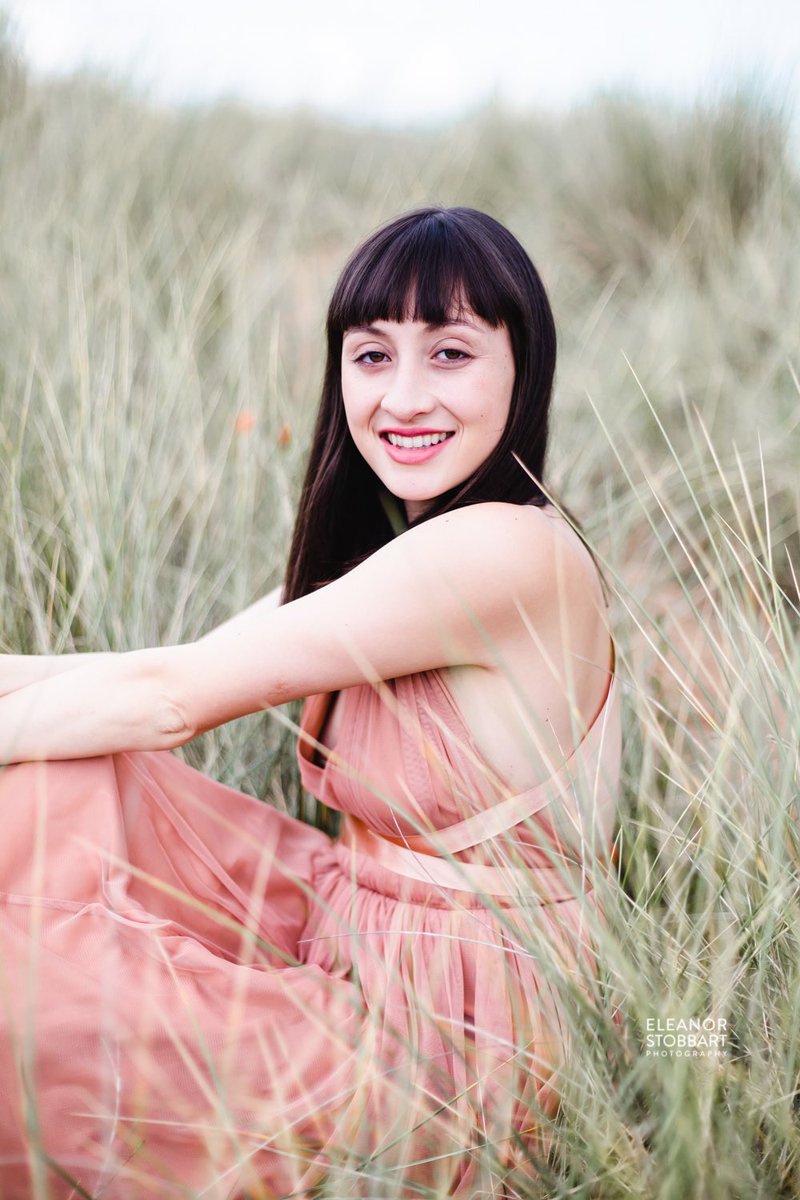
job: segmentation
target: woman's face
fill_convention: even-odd
[[[362,456],[389,491],[404,501],[409,522],[422,513],[431,500],[467,479],[497,446],[507,421],[515,375],[515,368],[509,332],[504,324],[495,329],[467,309],[445,326],[430,326],[418,321],[377,321],[369,326],[347,330],[342,343],[342,387],[348,428]],[[408,447],[408,438],[423,439],[428,445]]]

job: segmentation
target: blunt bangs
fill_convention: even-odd
[[[434,498],[411,526],[462,507],[487,502],[545,506],[550,502],[544,482],[557,340],[555,322],[544,285],[528,253],[511,231],[490,215],[471,208],[429,206],[403,214],[374,232],[350,255],[335,286],[326,317],[327,353],[322,390],[286,572],[283,603],[294,600],[340,577],[398,534],[397,522],[386,499],[391,497],[355,446],[347,425],[342,387],[342,345],[345,332],[380,321],[416,320],[439,327],[470,311],[493,328],[507,326],[516,368],[508,419],[498,443],[471,475]],[[561,509],[577,529],[576,520],[562,502]]]
[[[408,214],[414,219],[380,231],[371,237],[348,261],[332,297],[327,321],[328,337],[342,336],[349,329],[370,324],[377,320],[396,321],[413,320],[442,326],[470,310],[493,327],[509,323],[519,310],[512,279],[484,234],[481,238],[455,218],[453,209],[447,214],[435,212]]]

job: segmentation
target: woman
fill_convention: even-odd
[[[572,978],[595,969],[581,913],[593,895],[580,867],[608,854],[620,753],[618,705],[603,594],[591,555],[541,491],[556,344],[551,312],[538,275],[519,242],[497,221],[472,209],[430,209],[405,214],[373,235],[350,258],[336,286],[327,316],[328,355],[322,399],[283,587],[197,642],[123,654],[7,659],[0,668],[3,809],[2,882],[8,901],[3,937],[3,1047],[2,1196],[28,1196],[45,1179],[52,1195],[166,1196],[304,1195],[325,1179],[343,1179],[346,1195],[494,1194],[502,1171],[530,1168],[569,1048],[557,988],[536,939]],[[298,752],[303,784],[329,807],[346,813],[338,840],[208,779],[169,752],[206,729],[305,696]]]

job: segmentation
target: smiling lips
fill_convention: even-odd
[[[389,456],[394,462],[407,465],[418,464],[426,461],[442,452],[446,444],[455,435],[455,431],[433,430],[423,431],[416,429],[412,435],[393,430],[382,431],[380,435]]]
[[[455,431],[447,431],[418,428],[411,430],[401,430],[397,429],[381,431],[380,437],[396,448],[411,449],[428,448],[435,446],[453,436]]]

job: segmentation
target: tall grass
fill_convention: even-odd
[[[324,302],[348,251],[371,227],[402,209],[430,201],[484,206],[510,225],[530,250],[552,294],[561,342],[550,486],[579,516],[613,586],[612,613],[625,698],[619,881],[601,889],[609,927],[596,928],[604,977],[624,1011],[622,1033],[585,1010],[563,980],[575,1050],[541,1195],[656,1198],[790,1197],[800,1192],[798,751],[800,716],[798,465],[800,461],[798,177],[788,149],[786,113],[741,91],[694,109],[658,110],[633,97],[601,98],[563,118],[514,117],[495,107],[428,133],[353,129],[305,111],[279,117],[227,107],[161,111],[123,88],[91,77],[34,85],[7,46],[0,55],[0,650],[30,652],[134,647],[194,638],[279,580],[320,380]],[[296,812],[302,811],[291,740],[273,714],[217,729],[180,752],[213,776]],[[728,1020],[728,1051],[719,1061],[645,1054],[647,1019],[711,1016]],[[345,1168],[329,1195],[357,1187]],[[510,1195],[541,1194],[510,1176]],[[385,1178],[371,1194],[393,1195]]]

